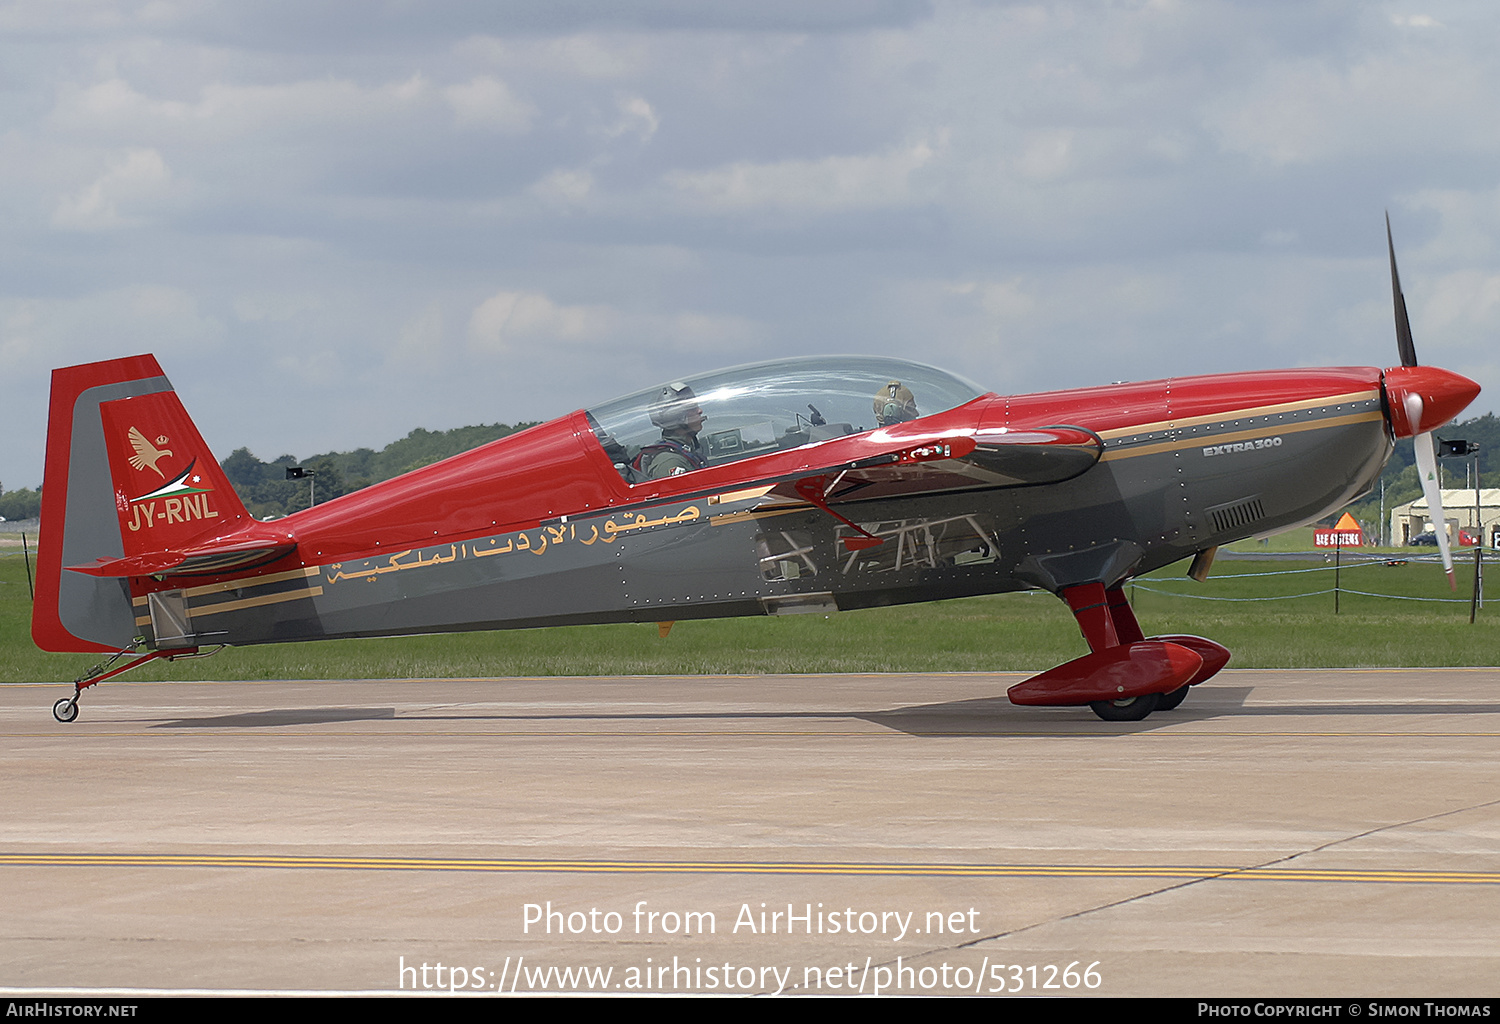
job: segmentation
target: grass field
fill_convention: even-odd
[[[835,614],[679,622],[664,640],[653,624],[605,625],[368,640],[348,640],[229,649],[210,659],[149,666],[128,679],[255,679],[467,677],[626,674],[886,672],[1042,670],[1088,651],[1063,603],[1044,593],[1021,593]],[[1349,667],[1500,664],[1500,606],[1481,609],[1475,626],[1467,621],[1473,561],[1459,561],[1459,593],[1449,592],[1438,565],[1423,563],[1348,565],[1360,557],[1347,552],[1340,575],[1340,614],[1334,615],[1334,581],[1330,562],[1221,561],[1206,584],[1184,579],[1181,565],[1141,578],[1133,588],[1133,600],[1146,633],[1194,633],[1214,638],[1235,652],[1231,667]],[[87,655],[52,655],[37,650],[29,638],[30,603],[20,550],[0,550],[0,682],[72,681],[95,661]],[[1364,597],[1349,591],[1362,591],[1423,600]]]

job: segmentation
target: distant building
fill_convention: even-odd
[[[1476,525],[1482,529],[1486,547],[1500,546],[1500,488],[1484,488],[1479,491],[1478,520],[1476,524],[1475,490],[1471,489],[1444,489],[1441,493],[1450,543],[1455,547],[1459,546],[1460,530],[1473,535]],[[1435,532],[1436,528],[1429,513],[1427,500],[1424,496],[1392,509],[1390,515],[1390,544],[1405,545],[1422,532]]]

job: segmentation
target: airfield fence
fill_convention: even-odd
[[[1299,593],[1245,597],[1232,597],[1191,593],[1145,584],[1138,579],[1131,581],[1131,589],[1159,595],[1193,600],[1242,603],[1282,601],[1341,594],[1414,602],[1472,604],[1472,597],[1448,598],[1382,593],[1355,589],[1337,584],[1333,587]],[[1247,573],[1216,573],[1209,578],[1222,581],[1326,572],[1339,572],[1373,566],[1383,567],[1406,563],[1422,563],[1441,564],[1441,556],[1429,555],[1402,555],[1378,556],[1362,560],[1300,568]],[[1478,596],[1478,606],[1483,607],[1482,588]],[[1165,579],[1153,578],[1153,582],[1165,583]],[[1315,558],[1322,553],[1308,555]]]

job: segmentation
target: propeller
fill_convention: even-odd
[[[1420,481],[1432,520],[1443,564],[1452,590],[1457,590],[1437,467],[1436,446],[1433,429],[1451,417],[1433,423],[1431,415],[1424,420],[1427,403],[1418,389],[1412,388],[1401,395],[1401,410],[1412,433]],[[1399,279],[1388,211],[1386,220],[1397,342],[1402,368],[1414,368],[1418,366],[1407,309]],[[1394,398],[1390,391],[1388,374],[1388,398]]]

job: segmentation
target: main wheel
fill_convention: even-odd
[[[1180,705],[1187,695],[1190,687],[1185,685],[1175,690],[1159,695],[1155,711],[1166,711],[1174,709]]]
[[[1090,702],[1090,707],[1097,716],[1106,721],[1125,721],[1130,722],[1143,720],[1158,707],[1159,694],[1152,693],[1118,700]]]
[[[68,723],[74,721],[78,714],[78,707],[76,698],[64,698],[57,701],[53,707],[53,713],[56,720],[62,723]]]

